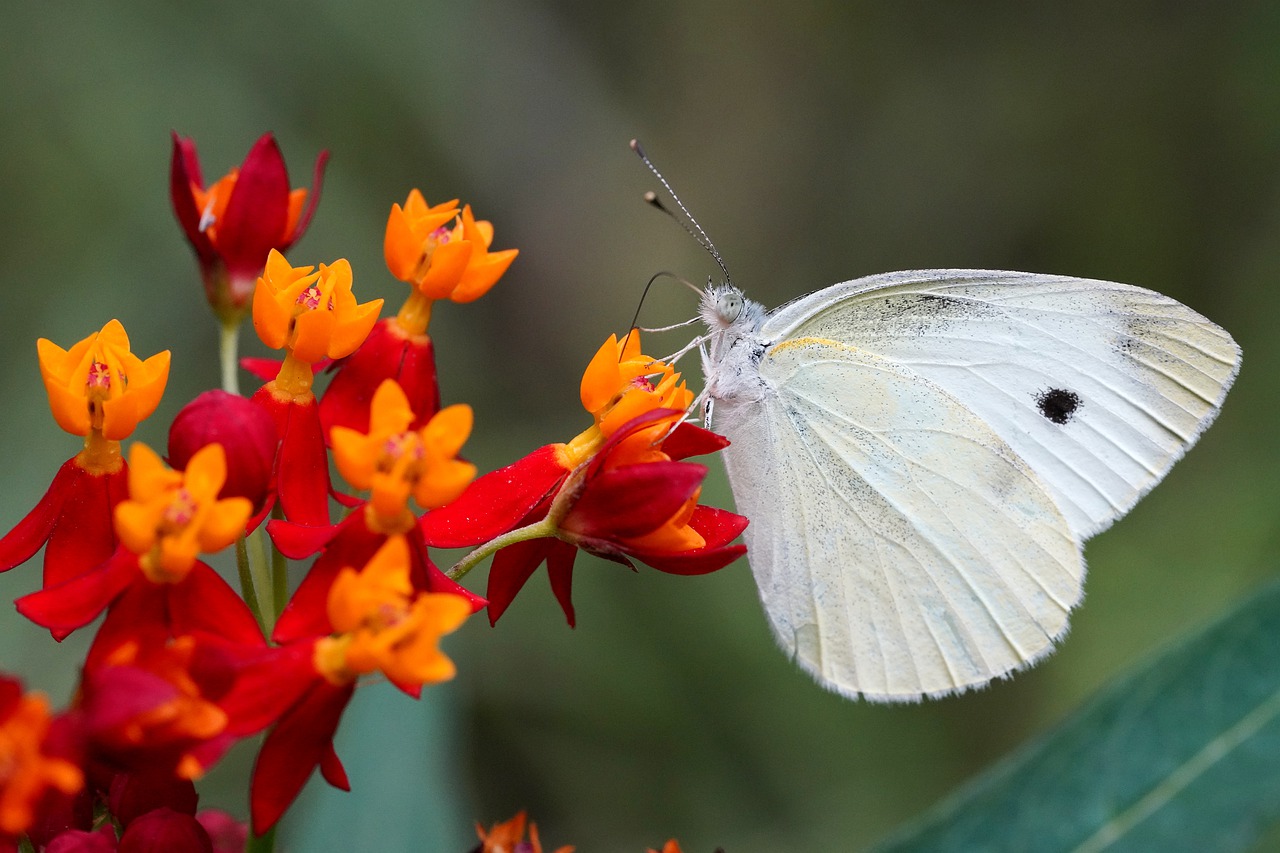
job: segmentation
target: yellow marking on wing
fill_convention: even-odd
[[[802,337],[784,341],[773,346],[770,350],[770,354],[777,354],[791,349],[811,346],[816,347],[824,347],[856,352],[861,351],[857,347],[835,340],[817,337]]]

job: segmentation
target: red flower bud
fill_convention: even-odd
[[[218,498],[245,497],[254,503],[255,511],[259,509],[268,494],[278,441],[277,431],[270,414],[246,398],[219,390],[203,392],[184,407],[173,420],[169,434],[169,464],[176,469],[184,469],[191,458],[197,451],[208,444],[219,443],[223,446],[227,461],[227,478]]]

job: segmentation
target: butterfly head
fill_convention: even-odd
[[[700,317],[712,331],[727,330],[736,326],[754,326],[763,315],[763,307],[745,298],[742,292],[735,286],[726,282],[718,285],[710,285],[704,290],[699,309]]]

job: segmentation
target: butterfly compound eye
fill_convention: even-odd
[[[731,323],[737,320],[743,311],[743,299],[740,293],[732,290],[727,290],[718,295],[716,307],[716,311],[720,318],[727,323]]]

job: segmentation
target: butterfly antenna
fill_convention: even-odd
[[[669,271],[660,271],[652,276],[644,288],[628,332],[623,341],[623,351],[628,342],[631,333],[637,329],[637,323],[643,304],[652,285],[660,278],[669,277],[685,285],[701,296],[703,291],[695,285],[683,278]],[[691,324],[697,321],[697,316],[691,320],[664,329],[650,330],[648,331],[663,331]],[[620,351],[619,358],[620,363],[622,355]]]
[[[683,214],[685,220],[681,219],[662,203],[654,192],[647,192],[644,197],[645,201],[672,218],[698,242],[700,246],[712,256],[724,275],[726,282],[731,282],[731,277],[720,254],[704,230],[679,198],[667,180],[647,156],[636,139],[632,139],[630,143],[631,148],[640,158],[662,185]]]

